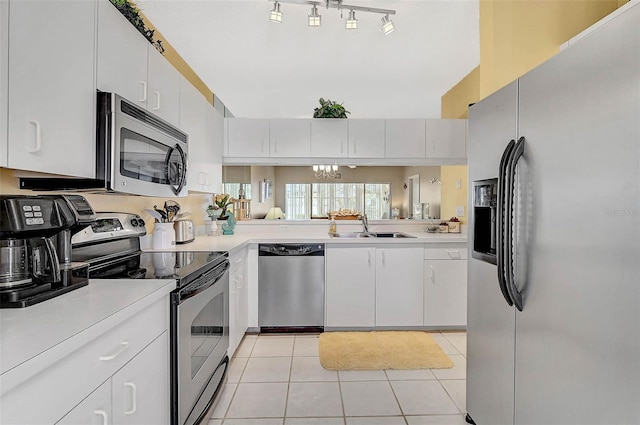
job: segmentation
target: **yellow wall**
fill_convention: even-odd
[[[626,0],[566,0],[562,1],[540,0],[480,0],[480,65],[442,96],[441,103],[441,118],[467,118],[469,104],[479,101],[542,63],[557,53],[561,45],[574,36],[627,2]],[[442,178],[442,218],[455,216],[456,205],[467,205],[467,166],[443,166],[441,170]],[[455,185],[457,179],[462,179],[464,187],[458,190]]]
[[[177,52],[166,39],[144,15],[141,11],[140,13],[147,27],[154,30],[154,39],[160,39],[165,50],[163,55],[185,78],[191,82],[193,86],[203,94],[209,103],[213,104],[213,93],[187,63]]]
[[[454,166],[441,166],[441,191],[442,195],[441,204],[441,218],[445,220],[457,216],[456,208],[460,206],[464,207],[464,215],[459,217],[461,223],[467,223],[468,214],[467,207],[468,166],[464,165],[456,165]],[[458,188],[458,181],[461,186]]]
[[[457,84],[448,91],[441,99],[441,118],[452,119],[464,119],[468,118],[468,105],[477,102],[480,98],[480,66],[478,66],[465,77]]]
[[[619,7],[619,0],[575,0],[553,1],[527,0],[480,0],[480,98],[484,98],[540,64],[558,52],[560,45]]]

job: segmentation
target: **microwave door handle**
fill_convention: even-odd
[[[507,164],[515,144],[515,140],[510,140],[502,155],[499,168],[498,187],[498,196],[496,208],[496,253],[498,281],[501,292],[508,305],[512,307],[513,303],[507,287],[507,277],[505,271],[505,215],[506,193],[505,193],[507,173]]]
[[[174,192],[177,196],[181,192],[184,187],[186,183],[187,175],[187,161],[186,154],[180,146],[176,144],[175,149],[179,152],[181,160],[182,167],[182,171],[180,174],[180,181],[178,187]]]
[[[165,178],[174,194],[178,195],[184,186],[186,177],[186,157],[184,152],[180,146],[177,143],[175,146],[170,148],[167,152],[165,160]],[[175,186],[171,179],[170,172],[171,165],[170,162],[172,155],[174,151],[178,152],[181,158],[181,163],[183,170],[179,174],[179,179]]]

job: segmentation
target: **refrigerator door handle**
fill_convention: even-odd
[[[512,307],[513,303],[507,287],[507,279],[505,265],[505,219],[506,193],[505,193],[507,173],[507,165],[512,152],[515,146],[515,140],[510,140],[502,155],[499,168],[498,185],[498,196],[496,210],[496,254],[498,281],[501,292],[508,305]]]
[[[519,312],[523,310],[523,298],[515,283],[515,270],[513,250],[514,248],[514,201],[516,180],[515,177],[517,163],[524,153],[525,141],[525,137],[520,137],[511,153],[510,157],[507,164],[506,210],[505,225],[505,249],[504,258],[506,267],[507,289],[512,300]]]

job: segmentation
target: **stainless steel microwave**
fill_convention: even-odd
[[[187,177],[188,135],[174,126],[114,93],[98,92],[97,104],[96,141],[96,179],[54,178],[20,178],[21,189],[48,190],[96,190],[157,197],[178,197],[187,196],[188,192],[186,187]]]

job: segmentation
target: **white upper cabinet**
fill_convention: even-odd
[[[317,158],[334,158],[347,157],[348,153],[348,119],[313,119],[311,122],[311,156]]]
[[[108,0],[99,0],[98,15],[97,87],[100,91],[114,92],[174,125],[179,125],[180,74],[133,26]]]
[[[97,70],[97,87],[100,91],[116,93],[143,109],[147,109],[147,68],[149,43],[113,5],[109,0],[99,0],[98,5]]]
[[[426,119],[426,154],[427,158],[466,158],[466,132],[467,120],[461,119]]]
[[[185,79],[181,79],[180,84],[180,112],[179,127],[188,134],[188,151],[187,162],[188,177],[187,184],[189,190],[203,190],[206,185],[206,177],[201,167],[202,163],[206,161],[206,101],[199,91],[195,89],[191,83]]]
[[[385,121],[380,119],[348,119],[348,158],[384,158],[385,154]]]
[[[7,131],[8,97],[8,8],[8,2],[4,1],[0,1],[0,167],[7,167]]]
[[[224,118],[221,112],[207,103],[205,115],[206,123],[206,133],[205,154],[206,162],[201,163],[201,169],[204,173],[204,182],[205,186],[202,191],[210,193],[222,193],[222,154],[224,139]]]
[[[269,142],[269,119],[254,119],[232,118],[226,120],[227,144],[228,157],[268,157],[270,153]]]
[[[312,165],[315,158],[325,159],[337,165],[433,165],[466,163],[466,120],[430,119],[250,119],[229,118],[227,122],[227,149],[225,157],[227,163],[246,163],[245,158],[254,158],[258,163],[279,165],[283,164]]]
[[[181,75],[172,64],[167,61],[150,43],[148,46],[148,75],[147,79],[148,91],[147,109],[172,124],[178,125],[180,104],[179,102],[180,84]]]
[[[309,157],[310,153],[310,120],[306,119],[273,119],[269,121],[269,133],[270,157]]]
[[[426,153],[426,140],[425,119],[386,119],[385,140],[386,138],[385,154],[386,158],[424,158]]]
[[[9,33],[8,84],[11,89],[8,94],[8,143],[7,166],[12,168],[71,176],[95,178],[95,117],[96,94],[94,69],[95,59],[96,1],[10,1],[9,6]]]

